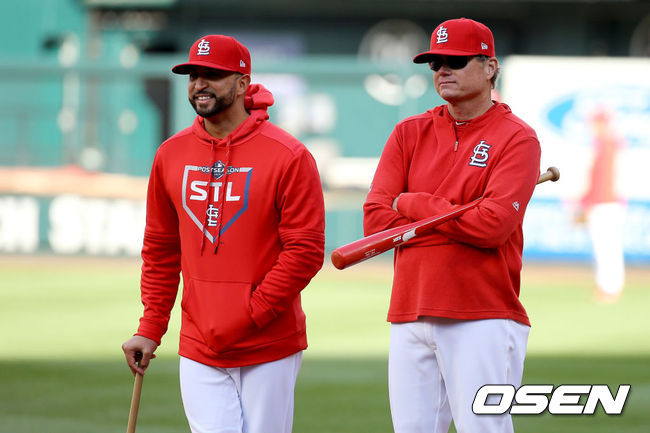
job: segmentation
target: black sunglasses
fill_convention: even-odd
[[[452,69],[456,70],[464,68],[469,62],[472,58],[477,57],[477,55],[469,56],[443,56],[435,55],[431,57],[429,64],[431,70],[438,72],[443,65],[447,65]]]

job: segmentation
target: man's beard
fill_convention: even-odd
[[[209,118],[218,114],[222,112],[232,106],[235,100],[235,88],[233,87],[228,94],[220,97],[211,92],[208,93],[215,98],[213,103],[211,107],[202,108],[198,108],[194,98],[189,98],[190,103],[198,115],[204,118]]]

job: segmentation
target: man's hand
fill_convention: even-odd
[[[151,359],[154,359],[156,356],[154,352],[158,346],[156,342],[146,337],[135,335],[125,342],[122,346],[126,359],[127,363],[133,374],[138,373],[143,374],[147,368]],[[141,352],[142,356],[138,366],[136,355],[137,352]]]

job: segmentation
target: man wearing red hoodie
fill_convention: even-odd
[[[482,197],[480,204],[457,218],[441,225],[432,234],[398,248],[395,253],[393,288],[388,316],[391,326],[389,357],[389,388],[391,411],[395,433],[446,432],[453,418],[458,433],[505,433],[514,431],[509,415],[477,415],[473,413],[473,401],[480,387],[487,384],[520,384],[530,323],[519,298],[523,243],[522,224],[524,213],[539,175],[540,147],[534,131],[512,113],[508,106],[490,99],[498,69],[492,33],[485,25],[469,19],[454,19],[442,23],[433,31],[430,51],[415,56],[414,63],[430,63],[436,91],[447,103],[398,123],[385,146],[364,207],[364,228],[366,235],[435,215],[445,214],[456,207]]]
[[[189,75],[188,98],[198,115],[193,125],[163,142],[155,156],[148,186],[146,224],[142,254],[141,294],[144,310],[137,333],[122,345],[130,370],[144,374],[166,330],[183,272],[182,319],[179,350],[181,393],[191,432],[289,433],[292,429],[294,388],[303,350],[307,347],[304,314],[299,293],[322,266],[324,250],[324,209],[321,185],[315,162],[303,144],[268,120],[267,107],[274,103],[271,93],[260,84],[250,84],[250,54],[246,47],[233,38],[221,35],[206,35],[195,42],[189,51],[189,62],[173,67],[173,73]],[[136,352],[143,354],[141,362],[136,364]]]

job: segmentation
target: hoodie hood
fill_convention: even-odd
[[[251,84],[248,88],[244,100],[245,108],[251,114],[245,120],[226,137],[222,139],[216,138],[210,135],[205,128],[205,120],[202,116],[197,115],[192,126],[192,132],[202,141],[209,145],[224,145],[227,143],[234,146],[257,130],[262,123],[269,119],[268,111],[268,107],[274,104],[274,99],[272,93],[261,84]]]

